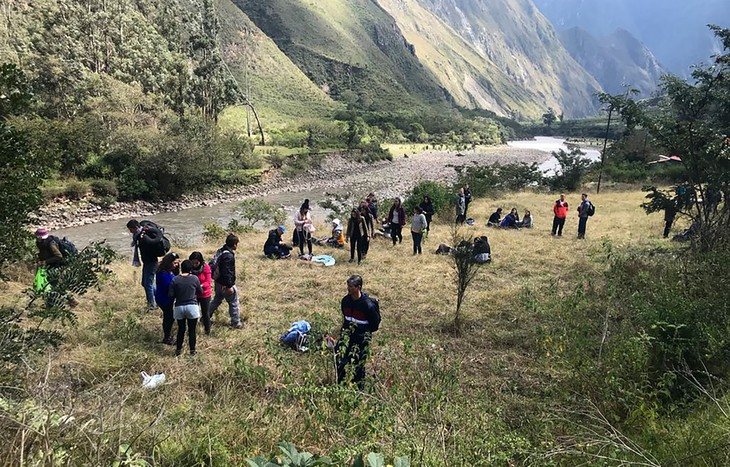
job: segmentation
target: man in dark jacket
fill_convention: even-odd
[[[142,271],[141,284],[145,291],[148,310],[153,311],[157,309],[155,298],[155,276],[158,265],[158,258],[159,248],[154,244],[160,241],[163,234],[155,224],[148,221],[144,221],[140,222],[132,218],[126,225],[133,238],[131,245],[134,249],[132,265],[136,267],[142,266]]]
[[[240,320],[239,308],[238,291],[236,285],[235,254],[239,240],[237,236],[233,234],[229,234],[225,241],[225,245],[216,252],[213,259],[214,268],[213,277],[215,277],[215,293],[214,298],[210,306],[211,317],[225,298],[229,306],[229,313],[231,321],[230,326],[235,329],[241,329],[243,326]]]
[[[470,189],[469,184],[465,184],[463,187],[464,193],[464,201],[465,205],[464,214],[464,218],[465,220],[468,216],[468,212],[469,206],[472,201],[472,195]]]
[[[263,250],[266,256],[273,259],[288,258],[291,256],[290,252],[292,248],[282,240],[282,236],[286,233],[286,227],[280,224],[277,228],[269,231],[268,237]]]
[[[579,217],[579,221],[577,239],[585,239],[586,228],[588,219],[590,215],[591,207],[591,203],[588,199],[588,195],[584,192],[581,196],[581,203],[577,209]]]
[[[380,322],[380,315],[377,304],[362,291],[362,276],[354,275],[347,278],[347,287],[348,293],[341,301],[341,311],[343,315],[343,323],[341,328],[340,337],[335,347],[335,351],[337,366],[337,381],[341,384],[355,383],[360,390],[364,390],[365,365],[369,352],[369,346],[371,339],[372,333],[378,330]]]

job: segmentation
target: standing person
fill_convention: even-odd
[[[367,202],[361,203],[359,208],[360,214],[364,221],[367,227],[367,229],[370,235],[375,231],[374,224],[374,219],[368,207]],[[368,236],[365,240],[361,239],[362,243],[362,256],[363,260],[366,258],[369,250],[370,242],[370,237]]]
[[[563,229],[569,210],[569,206],[565,199],[565,195],[561,194],[558,200],[556,200],[553,207],[554,217],[551,235],[561,237]]]
[[[377,198],[375,194],[371,192],[366,199],[370,213],[375,221],[378,222],[378,214],[379,208]]]
[[[216,252],[213,259],[215,272],[214,297],[210,309],[211,317],[225,298],[229,306],[230,326],[234,329],[242,329],[243,326],[240,320],[239,308],[238,291],[236,283],[235,252],[239,243],[238,237],[231,233],[226,238],[225,245]]]
[[[591,202],[588,200],[588,196],[585,192],[581,196],[581,203],[577,209],[579,217],[578,233],[577,238],[580,239],[584,239],[585,237],[587,221],[593,209]]]
[[[396,197],[385,221],[391,225],[391,238],[394,246],[397,243],[402,243],[402,228],[406,222],[406,218],[405,211],[402,206],[401,199]]]
[[[178,274],[180,262],[178,253],[171,252],[164,256],[158,266],[156,276],[156,282],[155,297],[157,304],[162,311],[162,322],[163,338],[162,343],[168,345],[174,345],[174,341],[172,337],[172,329],[174,321],[173,299],[169,297],[169,289],[174,277]]]
[[[164,248],[161,249],[160,244],[163,240],[163,231],[155,224],[148,221],[139,222],[132,218],[126,225],[129,232],[134,236],[131,245],[134,249],[132,265],[136,267],[142,266],[142,271],[141,284],[144,288],[147,302],[148,311],[154,310],[157,306],[155,302],[155,276],[158,266],[158,258],[165,255]]]
[[[354,262],[355,251],[357,251],[357,262],[359,266],[363,258],[362,252],[363,248],[363,241],[368,239],[370,235],[367,226],[358,209],[353,208],[348,223],[346,234],[346,241],[350,243],[350,263]]]
[[[211,324],[210,305],[212,297],[212,275],[210,267],[204,260],[202,253],[195,251],[190,255],[189,259],[193,264],[192,274],[198,278],[202,289],[202,293],[197,294],[197,301],[200,308],[201,318],[204,328],[205,335],[210,335],[211,329]]]
[[[415,212],[412,221],[411,228],[411,232],[413,240],[413,255],[422,254],[422,247],[421,245],[423,238],[424,231],[427,229],[428,223],[422,209],[421,210],[420,206],[415,208]]]
[[[429,196],[424,196],[422,201],[419,205],[425,216],[427,222],[426,233],[427,236],[430,231],[430,227],[432,220],[432,218],[435,212],[434,207],[432,201]]]
[[[335,351],[337,367],[337,383],[342,384],[355,383],[360,391],[364,390],[365,370],[365,365],[369,352],[369,345],[372,337],[372,333],[378,330],[381,321],[378,303],[371,299],[362,290],[363,281],[360,275],[352,275],[347,280],[347,294],[341,299],[341,310],[343,318],[339,339],[335,347]]]
[[[464,219],[466,219],[468,215],[468,210],[469,206],[472,201],[472,197],[469,185],[468,183],[463,185],[464,197],[465,206],[464,211]]]
[[[665,224],[663,234],[663,238],[668,238],[671,228],[676,216],[678,209],[677,210],[678,199],[667,199],[665,207],[664,220]]]
[[[187,325],[188,336],[190,355],[196,355],[196,334],[197,322],[201,315],[201,311],[196,296],[202,295],[203,291],[198,277],[192,274],[193,264],[192,260],[184,260],[180,266],[180,275],[176,276],[172,281],[169,288],[168,297],[174,300],[174,317],[178,325],[175,356],[181,355]]]
[[[466,219],[465,215],[466,211],[466,205],[465,196],[463,188],[460,188],[456,200],[456,219],[455,224],[463,224]]]
[[[293,244],[298,245],[301,257],[305,254],[303,249],[305,242],[307,245],[309,255],[312,255],[312,237],[311,235],[314,230],[310,210],[309,199],[305,199],[299,210],[295,215],[294,220],[295,228],[293,238]]]
[[[60,243],[58,238],[50,235],[46,227],[39,227],[34,233],[36,240],[36,246],[38,250],[38,260],[37,262],[38,268],[45,268],[46,272],[52,271],[65,265],[65,260]],[[47,275],[48,279],[48,283],[51,287],[51,293],[47,295],[48,305],[52,306],[56,304],[56,300],[61,298],[59,294],[53,293],[52,287],[57,283],[58,275],[52,272]],[[69,294],[64,298],[72,308],[78,305],[78,301]]]

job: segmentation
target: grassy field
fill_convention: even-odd
[[[375,241],[362,267],[347,263],[347,253],[316,248],[314,253],[333,253],[338,263],[329,269],[298,260],[269,261],[261,255],[265,232],[243,236],[237,257],[244,330],[228,330],[226,309],[217,311],[212,336],[199,336],[197,357],[173,357],[174,349],[161,344],[161,313],[145,313],[139,270],[119,261],[114,278],[80,300],[78,326],[66,329],[67,342],[38,368],[28,366],[29,395],[40,412],[74,416],[71,422],[45,427],[31,432],[22,442],[43,443],[44,437],[59,440],[94,466],[113,456],[160,465],[242,465],[246,457],[274,451],[282,439],[313,452],[330,454],[341,463],[363,450],[410,456],[412,465],[554,465],[555,460],[544,457],[561,433],[551,419],[561,405],[548,388],[564,377],[542,357],[537,322],[545,318],[529,299],[552,287],[572,290],[587,272],[602,268],[603,243],[610,240],[617,250],[667,244],[660,239],[662,216],[646,216],[639,207],[643,194],[635,191],[607,193],[590,197],[598,209],[589,222],[586,241],[575,240],[577,193],[567,196],[572,209],[563,238],[550,237],[552,195],[519,192],[502,199],[474,201],[469,211],[479,226],[462,228],[462,235],[489,235],[494,262],[482,268],[466,297],[461,332],[453,332],[455,293],[450,258],[432,254],[439,242],[452,243],[450,228],[437,220],[420,256],[412,257],[410,234],[395,248],[389,241]],[[373,341],[366,394],[335,386],[331,353],[318,349],[302,355],[280,347],[276,341],[293,320],[308,319],[323,333],[337,333],[340,321],[339,301],[346,292],[345,279],[354,272],[364,276],[364,290],[380,299],[383,322]],[[485,229],[486,218],[497,206],[532,210],[536,228],[518,231]],[[13,281],[5,284],[0,304],[23,299],[20,291],[33,280],[30,270],[14,272]],[[168,381],[155,391],[140,388],[139,372],[165,372]],[[16,463],[20,436],[7,444],[2,464]],[[219,245],[202,245],[201,249],[208,258]],[[176,248],[185,257],[193,248]]]

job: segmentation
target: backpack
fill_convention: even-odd
[[[381,320],[381,316],[380,312],[379,301],[377,298],[368,296],[368,300],[370,304],[371,308],[373,312],[373,318],[369,319],[370,331],[373,332],[378,331]]]
[[[588,216],[593,216],[595,213],[595,207],[590,201],[589,203],[588,210],[587,212]]]
[[[210,259],[209,265],[211,272],[211,277],[215,282],[220,276],[220,272],[219,265],[220,259],[222,255],[229,252],[228,250],[220,249],[215,254],[211,260]]]
[[[61,253],[65,259],[73,256],[78,255],[79,251],[73,242],[69,240],[65,237],[61,238],[54,236],[50,236],[47,238],[51,241],[56,242]]]
[[[151,221],[144,220],[139,223],[143,228],[143,234],[140,238],[140,240],[145,246],[150,248],[150,252],[154,253],[158,257],[164,256],[170,251],[171,245],[170,240],[164,235],[164,228]]]

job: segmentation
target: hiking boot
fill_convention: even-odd
[[[243,324],[240,322],[236,323],[233,323],[229,326],[233,329],[241,329],[243,328]]]
[[[169,338],[163,339],[161,343],[165,345],[175,345],[176,343],[171,337]]]
[[[354,258],[350,258],[352,259],[348,259],[350,260],[347,262],[352,263],[355,261]]]
[[[195,356],[196,354],[196,350],[191,350],[190,352],[190,356]]]
[[[181,355],[182,353],[182,349],[176,349],[175,354],[176,357]]]

